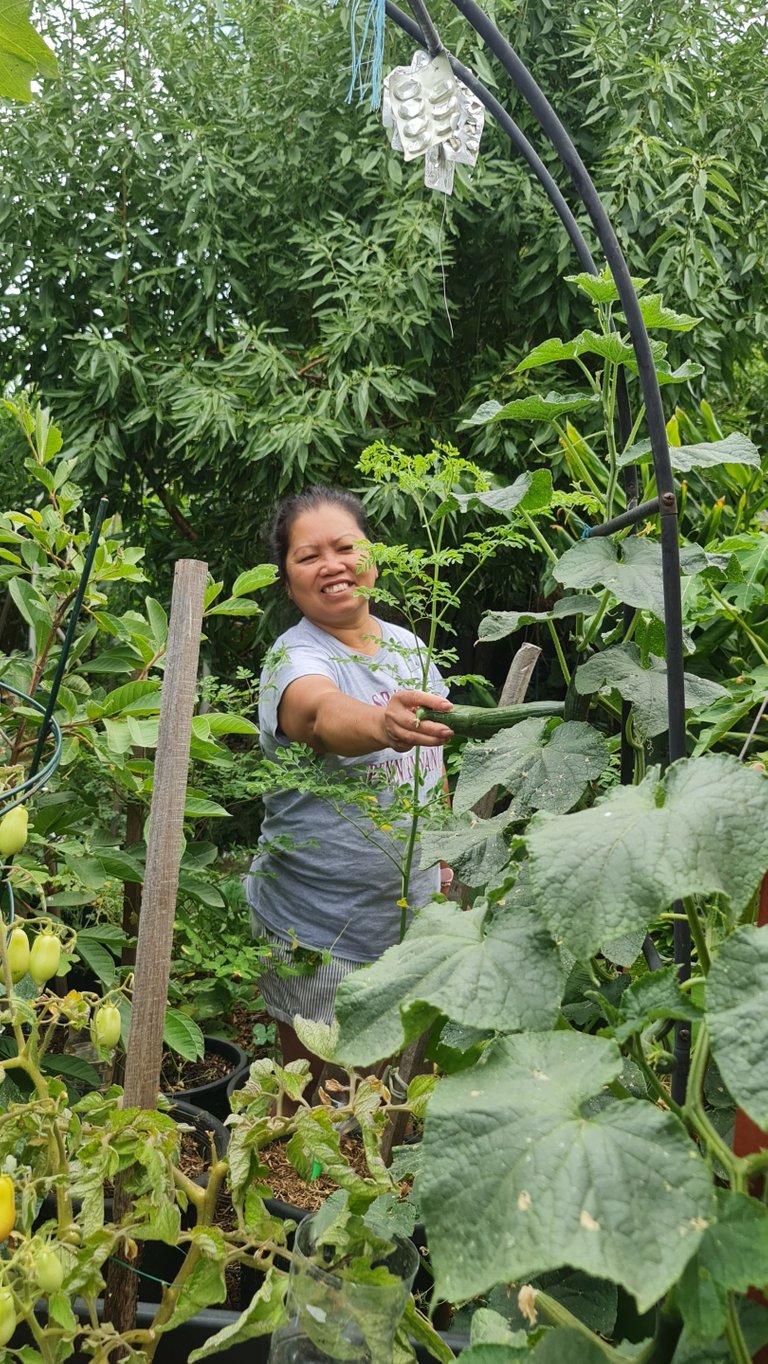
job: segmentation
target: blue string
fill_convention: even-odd
[[[359,40],[357,36],[358,19],[364,0],[353,0],[350,22],[352,72],[346,102],[351,103],[357,88],[359,102],[363,101],[369,87],[371,108],[375,110],[380,107],[383,77],[385,18],[385,0],[367,0],[368,6]],[[363,69],[366,56],[366,50],[371,47],[366,76]]]
[[[580,539],[584,540],[590,537],[591,527],[587,526],[583,530]]]

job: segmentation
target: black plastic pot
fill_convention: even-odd
[[[248,1056],[242,1048],[229,1040],[206,1036],[204,1040],[206,1054],[222,1056],[230,1062],[230,1069],[226,1074],[206,1084],[189,1089],[177,1091],[165,1096],[173,1103],[178,1099],[203,1109],[220,1119],[226,1118],[230,1111],[229,1093],[240,1085],[249,1072],[250,1064]]]
[[[155,1354],[155,1364],[186,1364],[189,1354],[222,1329],[234,1323],[238,1314],[218,1309],[205,1309],[162,1338]],[[271,1341],[270,1335],[230,1346],[213,1357],[222,1364],[267,1364]],[[144,1329],[151,1325],[157,1306],[141,1300],[137,1305],[136,1327]],[[457,1354],[468,1345],[468,1337],[454,1333],[441,1334],[441,1338]],[[416,1347],[418,1364],[435,1364],[430,1355],[420,1347]],[[79,1352],[72,1356],[72,1364],[87,1364],[87,1357]]]

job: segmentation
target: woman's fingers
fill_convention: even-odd
[[[391,699],[387,707],[387,728],[392,746],[401,750],[417,745],[425,746],[439,746],[449,741],[454,735],[448,725],[436,721],[420,719],[416,712],[421,708],[445,711],[447,722],[451,706],[446,699],[426,692],[411,690],[396,693]]]

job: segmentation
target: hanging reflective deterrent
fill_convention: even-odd
[[[390,139],[393,149],[402,152],[407,162],[423,155],[425,159],[425,185],[445,194],[452,193],[455,164],[474,166],[477,160],[484,121],[484,106],[454,75],[447,56],[442,53],[430,60],[426,52],[417,50],[409,67],[397,67],[385,78],[382,111],[383,125],[391,129]]]

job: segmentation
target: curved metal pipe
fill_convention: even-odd
[[[661,398],[650,343],[626,261],[608,217],[586,167],[565,128],[530,72],[475,0],[451,0],[455,8],[461,12],[509,74],[560,157],[590,217],[612,272],[635,352],[646,411],[660,505],[663,585],[667,655],[667,689],[669,724],[669,756],[671,762],[685,755],[685,712],[681,601],[676,498]]]
[[[586,241],[570,208],[551,174],[525,135],[504,108],[470,70],[451,54],[446,52],[454,73],[475,94],[509,138],[514,147],[526,162],[541,185],[563,224],[582,268],[589,273],[596,275],[598,271]],[[430,49],[418,25],[390,0],[386,0],[385,7],[387,16],[417,43]]]

